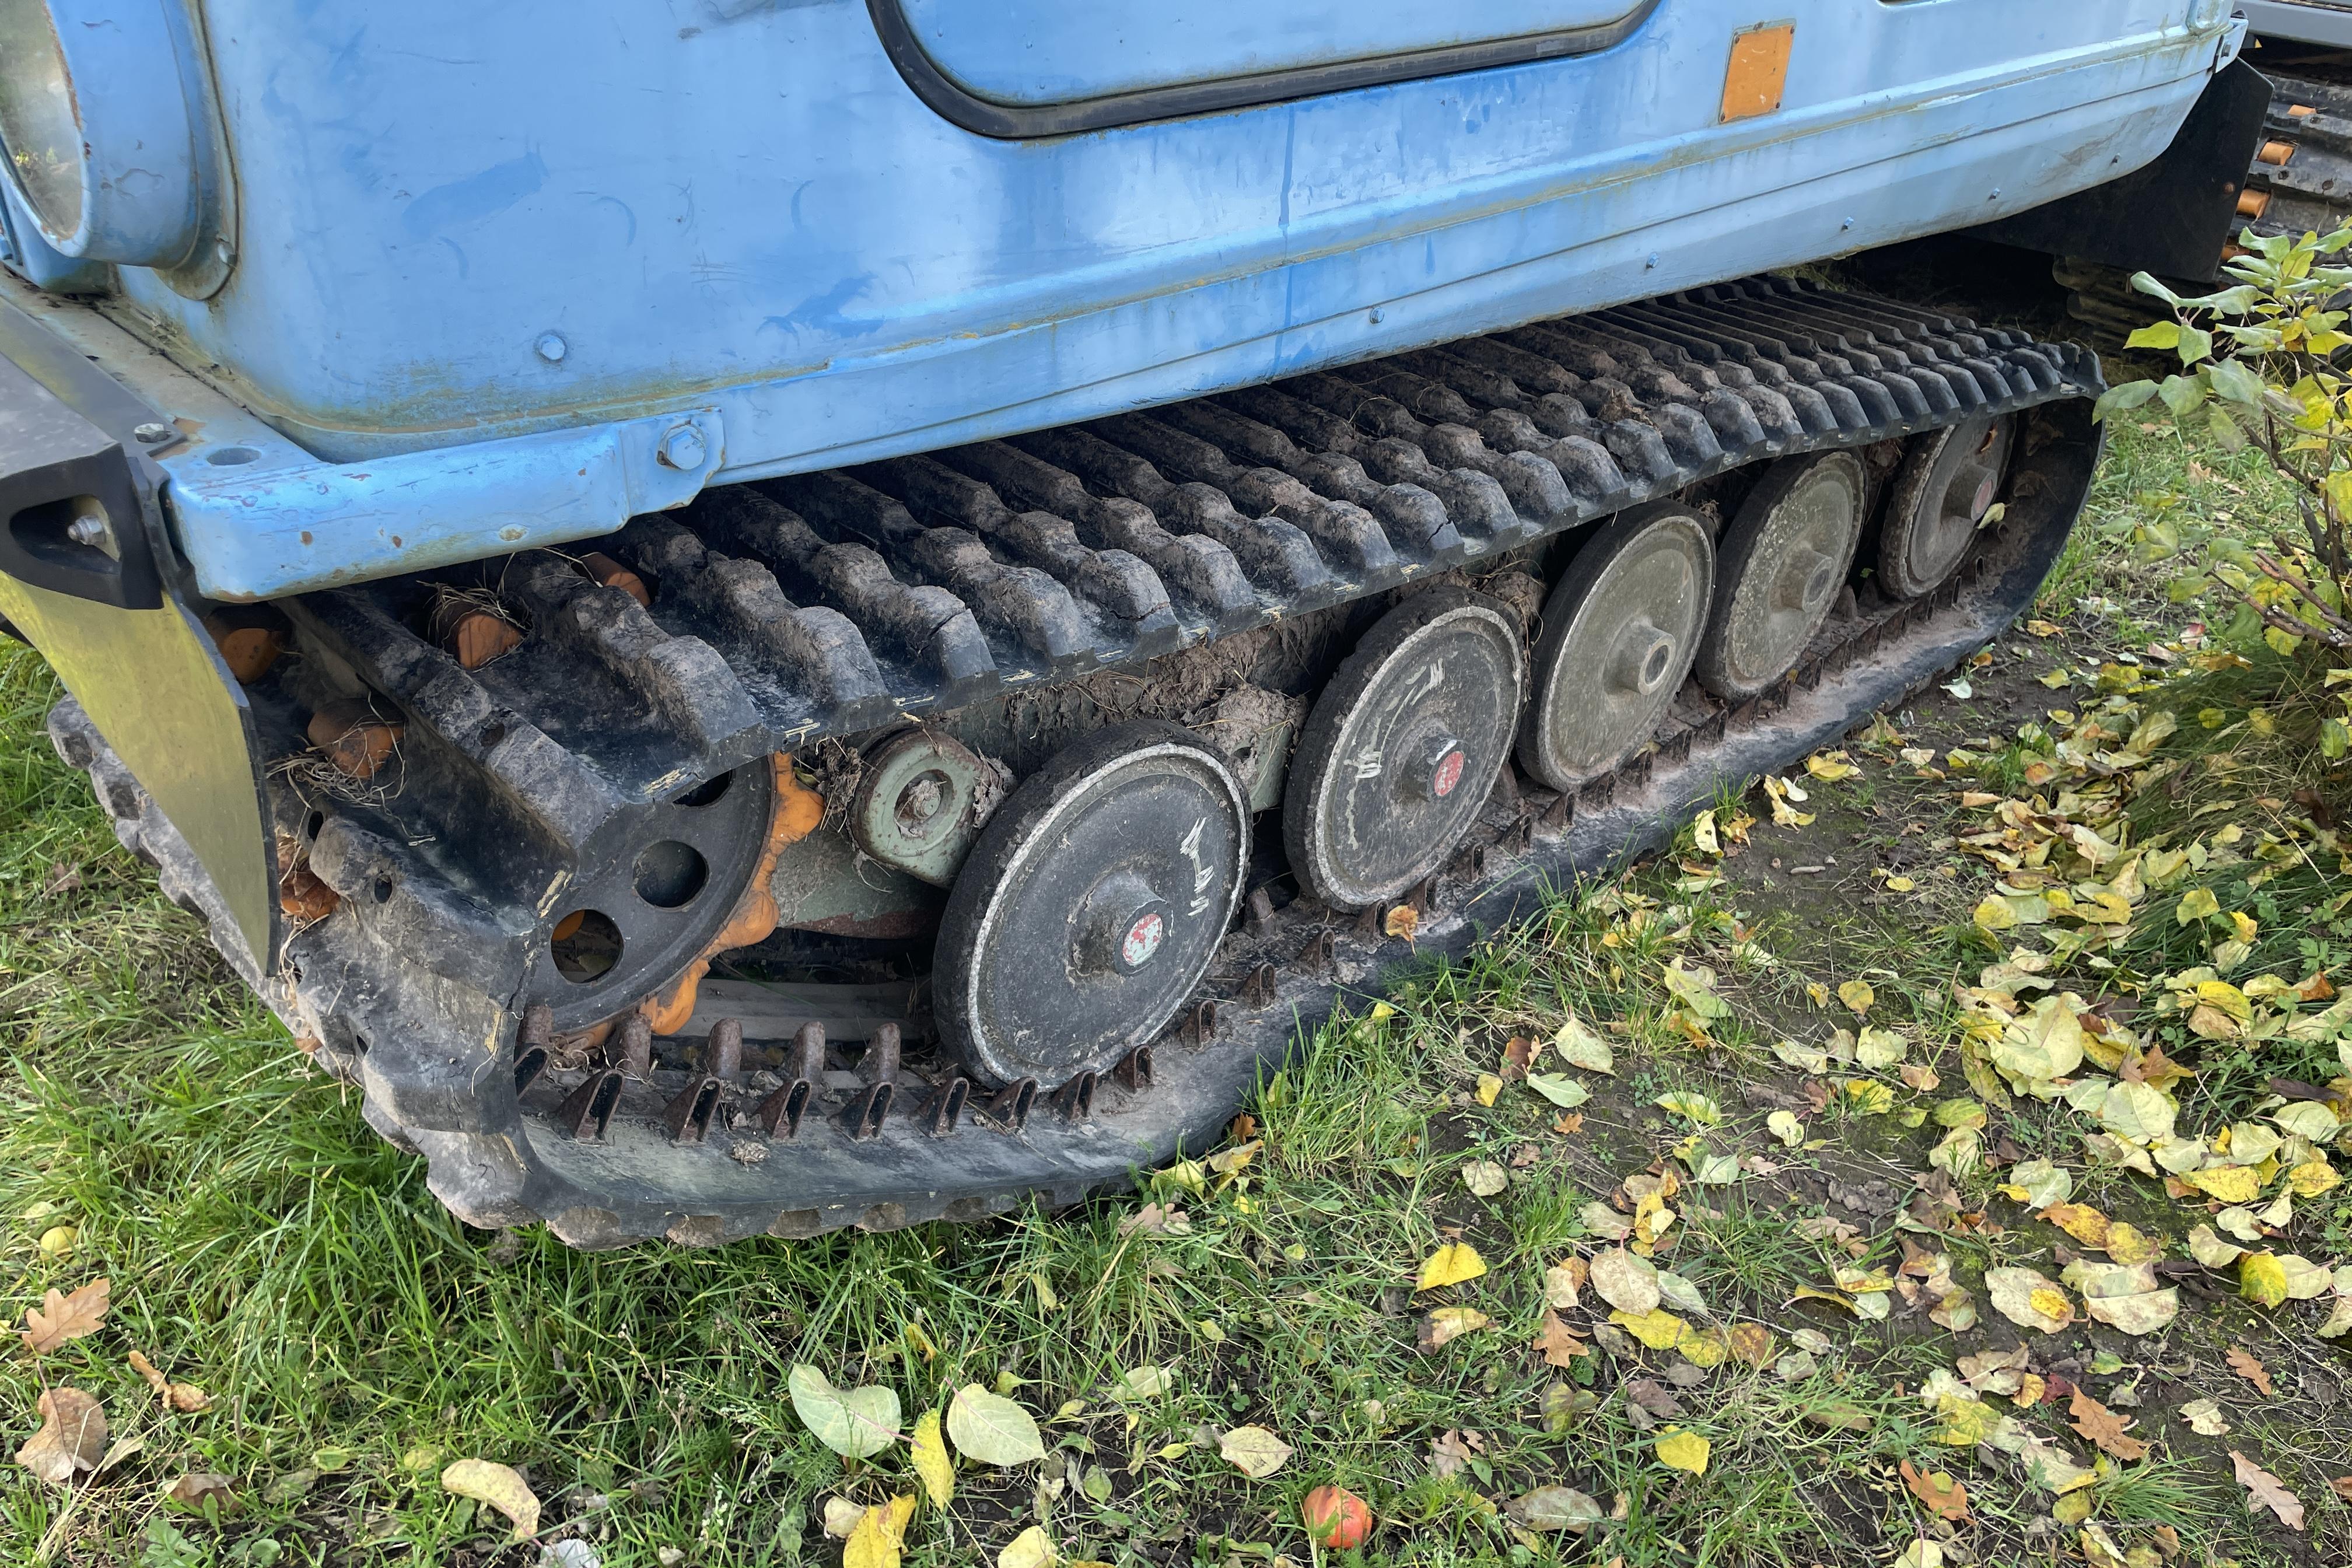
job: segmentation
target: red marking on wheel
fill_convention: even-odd
[[[1980,519],[1989,509],[1991,504],[1997,490],[1997,477],[1988,477],[1981,483],[1974,497],[1971,508],[1971,515]]]
[[[1459,783],[1465,765],[1465,757],[1462,749],[1456,748],[1447,752],[1437,764],[1433,776],[1432,786],[1433,797],[1442,799],[1448,795]]]
[[[1146,913],[1134,922],[1122,942],[1122,961],[1130,970],[1139,968],[1150,961],[1161,944],[1165,932],[1163,916],[1156,910]]]

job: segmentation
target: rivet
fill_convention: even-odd
[[[677,469],[690,471],[702,467],[706,452],[704,437],[697,427],[689,424],[681,424],[666,434],[658,451],[658,458],[664,464]]]
[[[558,333],[551,331],[543,334],[537,340],[535,346],[536,352],[548,363],[561,363],[568,354],[568,345],[564,338]]]
[[[1849,216],[1842,220],[1841,230],[1851,230],[1854,226],[1855,221],[1853,217]]]
[[[2001,190],[1998,187],[1994,187],[1990,193],[1988,199],[1990,200],[1999,200],[2001,195]]]
[[[1653,252],[1645,260],[1645,269],[1655,269],[1661,263],[1661,255]]]
[[[1384,310],[1376,307],[1370,311],[1369,318],[1370,323],[1375,325],[1381,324],[1384,320]]]
[[[164,423],[149,421],[141,423],[134,427],[132,433],[135,439],[142,445],[158,445],[173,439],[179,433],[173,426]]]

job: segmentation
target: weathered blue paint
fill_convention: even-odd
[[[883,53],[863,4],[681,0],[668,7],[581,0],[559,27],[529,7],[320,0],[296,16],[268,0],[208,0],[204,12],[243,213],[235,270],[201,303],[131,268],[121,287],[196,362],[229,366],[236,394],[281,433],[224,489],[212,424],[165,458],[175,519],[208,594],[247,598],[570,536],[635,498],[612,462],[586,498],[569,447],[672,409],[709,409],[726,435],[723,480],[807,469],[1039,427],[2009,215],[2130,170],[2159,152],[2236,37],[2226,0],[1664,0],[1620,47],[1586,55],[1037,142],[998,141],[957,129],[917,99]],[[1793,20],[1796,45],[1779,112],[1720,124],[1723,66],[1736,28]],[[351,476],[406,452],[398,486]]]

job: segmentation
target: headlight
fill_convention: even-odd
[[[0,137],[7,154],[0,168],[54,248],[70,258],[167,268],[185,262],[202,237],[205,174],[211,160],[211,138],[194,110],[202,101],[182,0],[0,0]]]
[[[0,0],[0,144],[5,144],[16,186],[46,230],[53,236],[72,236],[80,226],[82,217],[80,135],[65,59],[52,19],[41,0]]]

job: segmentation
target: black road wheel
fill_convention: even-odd
[[[1885,595],[1899,601],[1925,595],[1948,579],[1963,561],[1984,516],[1997,498],[2011,445],[2013,423],[2008,416],[1982,416],[1914,439],[1891,488],[1877,547],[1876,582]]]
[[[1534,659],[1535,685],[1521,729],[1517,752],[1523,766],[1552,789],[1569,790],[1606,773],[1649,739],[1688,673],[1709,611],[1715,567],[1714,546],[1704,522],[1685,507],[1655,501],[1622,512],[1584,544],[1546,601]]]
[[[1373,626],[1318,696],[1299,739],[1286,784],[1283,830],[1290,864],[1307,890],[1335,909],[1356,910],[1397,898],[1435,873],[1474,824],[1513,744],[1525,683],[1520,631],[1513,615],[1498,601],[1460,589],[1439,586],[1408,598]]]
[[[1847,578],[1863,528],[1866,479],[1861,462],[1847,451],[1782,459],[1767,469],[1717,542],[1717,572],[1708,623],[1698,647],[1693,671],[1705,689],[1727,700],[1740,700],[1764,690],[1793,666],[1819,630]]]
[[[941,918],[934,970],[934,1015],[942,1037],[974,1076],[997,1084],[1034,1078],[1047,1090],[1087,1070],[1103,1071],[1160,1034],[1198,985],[1233,919],[1250,854],[1249,795],[1223,757],[1186,729],[1155,720],[1116,725],[1072,744],[1024,783],[990,816],[950,892]]]

